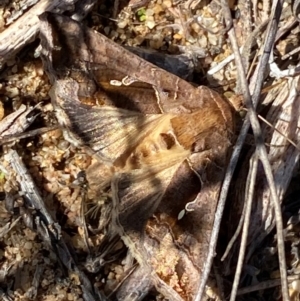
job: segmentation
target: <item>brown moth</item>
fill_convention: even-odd
[[[41,16],[41,40],[44,66],[53,84],[51,96],[58,120],[65,130],[68,139],[78,145],[87,147],[100,160],[99,178],[94,180],[101,187],[111,186],[113,206],[110,233],[119,234],[139,264],[136,275],[128,278],[117,296],[120,300],[141,300],[146,293],[154,287],[169,300],[193,300],[198,286],[205,261],[214,218],[214,214],[234,125],[232,107],[217,93],[203,86],[197,88],[183,80],[145,61],[98,33],[64,16],[47,13]]]

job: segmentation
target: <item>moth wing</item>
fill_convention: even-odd
[[[40,16],[41,24],[40,37],[43,50],[42,55],[45,68],[52,82],[57,79],[73,77],[84,86],[89,85],[90,91],[85,91],[93,98],[93,89],[105,96],[104,104],[113,104],[121,108],[149,113],[160,113],[162,109],[166,112],[182,112],[191,111],[190,104],[193,99],[197,108],[201,108],[203,104],[202,100],[197,97],[197,89],[193,85],[166,71],[144,60],[118,45],[99,33],[65,16],[46,12]]]
[[[170,263],[169,258],[175,259],[178,254],[183,252],[177,249],[177,245],[172,244],[168,246],[168,260],[164,260],[163,253],[166,242],[159,239],[165,235],[155,236],[151,236],[153,229],[149,229],[158,218],[152,216],[166,199],[165,197],[175,177],[177,172],[183,165],[188,166],[185,161],[186,155],[185,151],[172,151],[173,156],[165,157],[165,161],[155,165],[151,168],[146,168],[134,170],[128,173],[122,173],[115,175],[112,181],[112,197],[113,201],[112,220],[112,228],[120,235],[134,257],[157,289],[161,293],[169,299],[178,301],[183,300],[176,290],[164,278],[160,276],[161,272],[157,272],[155,268],[155,262],[161,260],[159,266],[162,267],[164,263],[168,268]],[[168,234],[171,228],[166,221],[164,224],[154,228],[164,227]],[[190,262],[185,254],[181,254],[185,256],[185,261]],[[192,263],[189,267],[194,270]],[[145,231],[146,223],[148,229]],[[152,218],[152,223],[148,221]],[[148,232],[147,236],[144,232]]]
[[[61,125],[67,128],[69,137],[68,140],[78,145],[86,145],[91,149],[103,160],[112,164],[123,156],[128,156],[141,142],[145,137],[149,136],[154,129],[170,120],[170,116],[166,114],[150,114],[146,115],[136,112],[117,108],[110,106],[105,106],[95,107],[83,104],[78,100],[78,90],[79,86],[77,82],[71,79],[66,80],[57,80],[50,93],[56,112],[59,121]]]
[[[157,208],[167,189],[176,171],[182,162],[183,156],[177,160],[166,161],[152,167],[133,170],[130,172],[116,174],[112,181],[112,194],[114,210],[113,210],[113,221],[118,225],[117,229],[123,229],[124,233],[120,233],[121,237],[126,233],[125,237],[130,237],[132,241],[125,241],[129,248],[133,247],[131,242],[135,240],[135,236],[138,240],[142,232],[148,219],[154,212]]]

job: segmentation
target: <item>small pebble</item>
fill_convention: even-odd
[[[145,24],[149,29],[153,29],[155,26],[156,25],[154,21],[152,20],[146,20]]]

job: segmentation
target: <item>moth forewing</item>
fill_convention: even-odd
[[[142,157],[149,157],[154,153],[158,153],[160,149],[168,147],[160,137],[161,133],[166,133],[171,129],[170,120],[175,115],[167,114],[143,114],[110,106],[105,106],[95,107],[83,104],[78,100],[78,83],[71,79],[66,80],[58,80],[53,87],[51,91],[52,100],[55,104],[56,111],[59,119],[64,125],[72,136],[71,141],[76,144],[89,146],[101,159],[118,167],[125,167],[128,157],[140,153],[140,157],[135,160],[142,160]],[[141,166],[142,162],[131,163],[133,169]]]

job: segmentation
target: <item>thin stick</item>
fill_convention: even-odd
[[[270,164],[265,146],[261,129],[259,123],[257,115],[255,111],[255,107],[258,101],[262,85],[264,78],[263,69],[256,73],[257,79],[253,94],[253,104],[252,102],[250,93],[247,84],[240,55],[236,55],[236,60],[237,66],[240,71],[241,79],[245,88],[244,93],[245,103],[249,111],[249,116],[254,135],[259,156],[264,168],[267,180],[270,190],[271,198],[274,204],[274,208],[277,232],[278,255],[279,257],[280,272],[282,281],[282,292],[283,300],[289,300],[286,265],[284,245],[283,228],[280,203],[277,194],[273,176]],[[267,66],[275,38],[281,11],[283,1],[275,1],[272,8],[273,16],[268,28],[268,34],[264,46],[265,50],[257,67],[263,67]],[[238,46],[235,39],[233,30],[230,30],[229,35],[232,47],[235,53],[238,53]]]
[[[261,282],[255,285],[253,285],[239,289],[237,295],[241,295],[246,294],[257,291],[264,290],[281,285],[281,280],[280,278],[278,279],[274,279]],[[291,283],[294,281],[300,280],[300,275],[297,274],[295,275],[288,276],[288,282]]]
[[[59,126],[55,125],[56,126],[49,127],[45,127],[29,131],[13,135],[9,135],[1,137],[0,140],[0,146],[7,143],[12,142],[17,140],[35,136],[38,135],[40,135],[53,130],[60,128]]]
[[[222,257],[221,256],[221,261],[224,261],[228,255],[230,251],[237,239],[242,229],[245,217],[246,207],[246,203],[244,203],[243,210],[240,218],[239,223],[234,234],[227,245],[226,249]]]
[[[263,165],[270,190],[271,198],[273,202],[274,206],[275,217],[277,232],[278,255],[282,285],[282,294],[283,300],[290,300],[288,291],[287,272],[285,254],[284,246],[283,227],[282,219],[280,202],[278,198],[271,168],[265,146],[263,141],[258,119],[250,100],[246,107],[251,108],[250,115],[251,124],[257,144],[257,148],[259,153],[260,159]],[[272,9],[274,16],[269,25],[270,31],[266,38],[265,47],[265,51],[258,65],[265,66],[268,64],[269,57],[272,50],[274,41],[275,39],[279,21],[281,9],[284,1],[280,1],[274,1]],[[260,91],[263,81],[263,72],[258,73],[257,80],[257,84],[254,89],[253,98],[254,106],[258,103]]]
[[[215,215],[215,219],[208,252],[207,258],[202,275],[202,279],[195,297],[195,301],[200,301],[204,292],[206,283],[208,279],[215,251],[219,230],[231,179],[243,144],[250,125],[249,119],[250,119],[259,150],[259,153],[264,167],[266,171],[267,179],[271,189],[272,200],[274,201],[277,230],[281,234],[277,236],[278,240],[278,247],[282,246],[279,253],[280,269],[282,280],[283,300],[289,300],[286,272],[286,267],[284,249],[282,249],[283,240],[282,231],[282,218],[281,218],[279,202],[277,197],[270,165],[267,159],[266,149],[264,147],[260,126],[254,109],[257,105],[263,81],[264,72],[267,66],[269,58],[269,54],[272,50],[278,24],[279,20],[280,10],[282,6],[282,2],[275,1],[273,7],[274,16],[268,27],[268,32],[264,48],[264,52],[257,67],[256,75],[257,79],[253,95],[253,103],[252,103],[244,69],[238,47],[233,27],[228,32],[234,54],[236,54],[236,60],[237,68],[240,72],[241,82],[246,106],[249,110],[239,136],[228,167],[225,176],[220,195],[218,207]],[[226,28],[228,28],[232,22],[231,14],[226,0],[221,0],[221,3],[226,21]],[[279,215],[278,212],[278,205],[279,207]]]
[[[220,195],[219,200],[218,206],[216,211],[213,229],[211,235],[210,243],[206,261],[204,267],[202,274],[202,278],[194,301],[200,301],[203,295],[205,288],[206,283],[208,279],[212,264],[213,259],[215,255],[215,250],[218,238],[219,231],[223,214],[224,209],[231,180],[241,152],[250,124],[248,118],[246,118],[246,125],[242,128],[234,148],[228,167],[226,171]]]
[[[99,293],[96,299],[95,294],[96,289],[95,289],[87,276],[80,270],[75,261],[66,242],[64,241],[60,226],[53,218],[46,207],[46,205],[26,167],[16,151],[11,148],[5,156],[6,159],[9,163],[12,169],[18,176],[18,181],[20,186],[20,190],[24,193],[25,204],[30,207],[35,209],[39,214],[40,219],[35,219],[41,221],[37,226],[37,230],[41,236],[46,242],[51,244],[52,248],[57,252],[57,255],[70,273],[77,273],[80,280],[84,298],[90,300],[101,300],[106,301],[107,299]]]
[[[243,228],[242,236],[241,241],[237,266],[231,292],[230,301],[234,301],[236,298],[241,274],[246,251],[247,243],[248,232],[249,228],[251,213],[252,203],[254,195],[255,180],[256,180],[258,162],[258,158],[255,153],[250,162],[250,166],[249,173],[247,179],[247,185],[246,190],[247,194],[246,201],[245,220]]]

